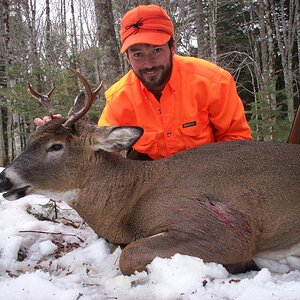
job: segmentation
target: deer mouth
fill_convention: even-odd
[[[27,186],[20,188],[8,191],[8,192],[3,193],[3,195],[2,195],[5,199],[10,201],[17,200],[26,196],[27,194],[26,192],[30,186]]]

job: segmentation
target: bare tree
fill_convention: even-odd
[[[275,6],[275,1],[273,0],[269,0],[273,16],[276,33],[276,38],[281,56],[284,79],[288,102],[288,112],[289,120],[292,122],[294,118],[294,103],[293,80],[293,48],[295,44],[297,33],[299,36],[299,26],[297,30],[298,23],[297,10],[299,10],[299,0],[294,0],[288,1],[290,6],[286,7],[286,1],[281,0],[276,2],[279,3],[278,7]],[[288,14],[286,11],[288,8]]]
[[[45,38],[45,46],[46,60],[49,64],[51,62],[52,50],[53,47],[52,46],[51,27],[51,23],[50,8],[50,0],[46,0],[45,3],[46,7],[45,11],[46,15],[46,19]]]
[[[208,14],[209,34],[209,38],[211,54],[211,61],[215,62],[216,64],[217,60],[217,16],[218,4],[218,0],[210,0],[208,8],[209,8]]]
[[[207,23],[206,22],[206,18],[204,2],[203,0],[195,0],[195,13],[196,27],[197,43],[198,53],[198,57],[203,58],[209,58],[208,55],[208,51],[209,47],[208,46],[208,42],[206,28]]]
[[[74,4],[74,0],[71,0],[71,7],[72,25],[72,31],[71,35],[72,39],[72,59],[73,57],[72,63],[72,67],[77,68],[77,58],[78,46],[77,35],[76,18]]]
[[[9,26],[9,16],[8,12],[9,6],[8,1],[0,1],[0,166],[4,166],[8,163],[7,150],[7,144],[4,142],[7,141],[7,135],[6,120],[7,110],[4,104],[6,104],[6,99],[4,95],[2,95],[2,90],[7,87],[7,82],[6,59],[7,59],[6,54],[7,45],[8,41],[8,37],[7,33]]]
[[[104,82],[104,86],[107,87],[112,83],[116,81],[120,76],[121,68],[119,56],[120,54],[120,50],[119,45],[117,41],[115,29],[114,25],[115,23],[114,17],[112,9],[112,2],[105,0],[94,0],[97,24],[98,34],[99,47],[101,56],[100,61],[100,71]]]
[[[296,1],[295,3],[295,7],[296,31],[297,48],[298,58],[298,74],[296,74],[296,78],[298,78],[297,83],[298,81],[298,94],[300,95],[299,91],[300,87],[300,6],[299,1]],[[300,103],[299,104],[300,106]]]

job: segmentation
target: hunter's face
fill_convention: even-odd
[[[127,59],[136,75],[142,82],[149,91],[162,91],[169,79],[171,74],[172,68],[172,62],[173,56],[175,52],[175,47],[170,48],[167,43],[159,46],[144,44],[133,45],[129,48],[127,52]]]

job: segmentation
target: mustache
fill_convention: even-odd
[[[149,72],[157,71],[158,70],[163,68],[163,66],[155,66],[157,67],[147,68],[140,69],[140,73]]]

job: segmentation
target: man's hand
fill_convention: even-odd
[[[45,116],[42,118],[36,118],[34,119],[34,123],[39,127],[43,125],[47,122],[51,120],[50,116]],[[56,114],[52,116],[54,117],[52,118],[62,118],[62,115],[58,114]]]

